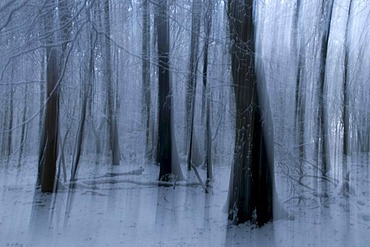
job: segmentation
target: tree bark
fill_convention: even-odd
[[[175,145],[173,121],[172,98],[170,90],[170,79],[169,56],[169,20],[167,12],[167,0],[158,0],[158,2],[156,13],[157,36],[158,54],[158,80],[159,84],[158,89],[158,146],[158,155],[157,160],[159,161],[160,167],[159,180],[167,181],[171,179],[172,174],[175,178],[173,179],[182,179],[182,174],[178,162],[174,162],[177,155],[174,149],[173,145]]]
[[[329,38],[331,26],[331,22],[334,0],[323,2],[322,9],[322,20],[324,21],[323,26],[324,31],[321,38],[320,59],[319,75],[318,88],[318,117],[317,115],[318,126],[317,145],[319,145],[317,148],[321,154],[322,168],[324,174],[322,175],[326,176],[330,168],[330,154],[328,125],[327,100],[327,90],[326,81],[325,77],[327,64],[328,54],[328,50]]]
[[[61,68],[66,66],[66,51],[68,46],[68,42],[63,43],[60,48],[53,43],[59,38],[64,41],[70,40],[72,23],[70,17],[70,11],[68,1],[55,1],[55,0],[50,3],[58,7],[49,12],[45,18],[45,31],[52,34],[46,40],[46,57],[47,61],[46,74],[46,102],[45,117],[40,144],[39,163],[39,178],[38,180],[41,184],[41,192],[54,192],[54,187],[58,155],[59,119],[59,93],[60,89],[59,84],[62,79]],[[59,23],[61,30],[61,37],[56,36],[56,31]]]
[[[108,114],[107,113],[109,125],[109,145],[112,157],[111,156],[112,161],[112,165],[120,165],[121,156],[119,142],[119,137],[117,121],[117,116],[113,85],[113,77],[111,64],[112,62],[111,56],[110,33],[111,33],[110,28],[110,9],[109,0],[104,0],[103,5],[104,13],[103,11],[104,17],[104,28],[106,35],[104,44],[105,60],[105,72],[107,88]]]
[[[203,84],[202,105],[202,116],[205,115],[206,132],[205,135],[206,150],[204,163],[207,168],[207,183],[213,179],[212,158],[212,147],[211,124],[211,111],[210,96],[211,98],[210,91],[208,85],[208,58],[210,38],[211,29],[212,25],[213,5],[213,1],[208,1],[208,5],[205,11],[205,22],[204,26],[205,30],[205,39],[204,48],[203,65],[202,80]]]
[[[151,93],[151,79],[150,72],[151,68],[150,63],[150,13],[149,0],[143,0],[143,6],[142,19],[143,23],[142,38],[142,70],[143,92],[143,96],[144,100],[143,107],[143,114],[145,118],[146,150],[145,153],[148,160],[153,160],[153,148],[154,144],[151,138]]]
[[[196,72],[198,65],[199,42],[200,20],[201,3],[200,0],[192,0],[192,17],[191,40],[190,47],[189,68],[189,72],[187,85],[186,96],[186,120],[187,118],[186,127],[187,125],[188,146],[187,169],[190,170],[192,166],[191,163],[197,166],[201,165],[196,162],[200,155],[199,152],[194,131],[195,105],[196,89],[196,78],[197,80]]]
[[[258,92],[257,78],[255,68],[255,30],[253,20],[253,0],[228,0],[228,9],[231,44],[231,66],[236,104],[236,110],[235,145],[233,165],[230,180],[229,197],[228,199],[229,219],[235,224],[251,221],[261,225],[271,220],[273,216],[273,161],[272,152],[267,152],[266,134],[263,122]]]
[[[54,192],[54,185],[56,170],[56,164],[58,156],[58,140],[59,118],[59,99],[58,76],[58,72],[59,74],[57,63],[58,63],[57,56],[58,52],[56,48],[52,48],[47,52],[48,56],[47,69],[47,85],[46,89],[47,93],[47,99],[45,116],[44,137],[45,138],[43,150],[39,150],[42,152],[40,163],[41,171],[41,188],[42,192]]]

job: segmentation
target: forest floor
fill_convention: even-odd
[[[300,200],[291,195],[291,186],[281,186],[277,188],[280,200],[292,217],[277,220],[259,228],[246,224],[235,226],[229,226],[224,208],[227,196],[230,166],[215,167],[215,178],[210,193],[206,194],[198,184],[194,172],[188,172],[183,169],[187,182],[179,182],[174,186],[158,186],[157,179],[158,167],[154,165],[126,164],[114,167],[103,165],[81,165],[79,178],[74,189],[63,188],[55,195],[41,194],[35,190],[36,176],[36,162],[31,160],[20,169],[16,166],[0,164],[0,246],[193,246],[341,246],[370,246],[370,198],[369,167],[367,162],[352,162],[350,166],[351,174],[350,193],[342,195],[334,190],[328,197],[320,197],[307,192]],[[199,169],[204,178],[204,169]]]

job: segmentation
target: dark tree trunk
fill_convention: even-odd
[[[350,127],[349,104],[349,65],[348,61],[349,57],[349,40],[348,36],[351,14],[352,0],[350,0],[349,4],[347,24],[346,25],[345,41],[344,54],[344,67],[343,90],[343,111],[342,115],[343,121],[343,157],[342,176],[342,180],[345,184],[349,184],[348,161],[348,157],[350,154]]]
[[[229,0],[228,5],[229,24],[231,43],[231,61],[232,77],[235,91],[236,109],[236,134],[234,158],[230,181],[229,196],[229,218],[233,223],[237,224],[252,220],[260,226],[273,219],[273,159],[271,152],[267,153],[263,122],[261,118],[261,110],[258,98],[258,88],[255,67],[255,39],[253,17],[253,0]]]
[[[68,1],[64,0],[65,1],[52,1],[51,3],[58,7],[49,12],[45,18],[45,32],[54,34],[47,37],[46,44],[46,57],[47,61],[46,68],[46,101],[45,118],[43,126],[42,135],[40,142],[39,159],[39,176],[38,181],[41,183],[41,192],[53,192],[54,190],[55,177],[58,157],[58,153],[59,121],[59,84],[63,76],[61,72],[63,67],[65,70],[66,62],[66,52],[70,38],[72,24],[70,16],[70,11]],[[52,44],[59,38],[64,41],[60,48]],[[61,32],[60,37],[56,36],[55,29],[56,31],[58,26],[60,26]]]
[[[326,98],[327,94],[327,89],[325,77],[327,64],[328,52],[328,48],[329,38],[331,26],[331,22],[334,0],[323,2],[321,15],[324,22],[322,27],[324,31],[321,37],[320,57],[321,57],[319,70],[318,103],[318,126],[317,145],[319,145],[317,148],[321,154],[322,166],[323,175],[326,176],[328,171],[330,168],[330,158],[328,125],[327,100]]]
[[[213,1],[209,1],[205,11],[205,25],[204,23],[205,31],[204,56],[203,57],[203,68],[202,79],[203,83],[202,106],[202,116],[205,115],[206,129],[205,137],[206,149],[205,158],[204,162],[207,169],[207,183],[213,179],[212,162],[212,146],[211,125],[211,121],[210,96],[211,98],[210,91],[208,85],[208,58],[210,38],[211,29],[212,25],[213,5]]]
[[[42,152],[40,161],[41,175],[41,188],[42,192],[53,192],[56,170],[56,164],[58,156],[58,140],[59,118],[59,111],[58,113],[59,105],[58,70],[57,62],[58,64],[57,54],[58,52],[56,48],[52,48],[47,52],[48,56],[47,69],[47,88],[46,86],[47,99],[45,116],[44,135],[44,146],[42,150],[39,150]]]
[[[5,157],[6,155],[8,163],[12,152],[12,148],[13,124],[13,116],[14,96],[14,90],[15,90],[12,83],[10,83],[9,88],[9,99],[10,97],[9,103],[8,103],[5,117],[7,125],[6,132],[6,139],[4,151],[4,155]],[[14,80],[14,67],[12,70],[11,80]]]
[[[51,47],[56,38],[52,34],[46,41],[47,46],[46,51],[46,103],[41,137],[40,142],[38,176],[38,182],[40,183],[42,192],[54,192],[54,185],[56,170],[56,163],[58,156],[58,132],[59,114],[58,110],[59,106],[59,99],[58,76],[59,72],[58,67],[58,49]],[[56,26],[56,15],[55,11],[51,11],[46,16],[44,22],[45,28],[45,32],[51,32]],[[52,4],[56,4],[55,0]]]
[[[174,156],[178,154],[173,151],[173,145],[175,145],[173,135],[173,120],[171,106],[172,108],[172,96],[170,90],[170,81],[169,58],[169,19],[167,13],[167,0],[158,0],[158,2],[156,13],[157,37],[158,53],[158,114],[158,155],[157,160],[159,161],[160,167],[159,180],[169,180],[171,175],[174,175],[178,179],[182,179],[181,171],[178,162],[174,162],[175,158]]]
[[[352,0],[351,0],[349,4],[348,17],[346,28],[345,42],[344,67],[343,93],[343,154],[345,155],[349,155],[350,153],[350,132],[349,128],[350,123],[349,118],[349,110],[348,112],[349,104],[349,66],[348,62],[349,56],[349,40],[348,36],[350,20],[351,16]]]

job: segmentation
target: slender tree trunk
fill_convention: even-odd
[[[200,24],[201,6],[201,0],[192,0],[192,18],[191,41],[190,46],[189,69],[189,73],[186,94],[186,120],[187,118],[186,126],[187,124],[188,148],[187,167],[190,171],[193,162],[196,166],[200,165],[198,159],[199,161],[200,156],[196,139],[194,131],[195,105],[197,72],[196,74],[198,65],[199,41]]]
[[[344,67],[343,93],[343,154],[345,155],[349,155],[350,153],[350,137],[349,122],[350,124],[349,117],[349,110],[348,112],[349,104],[349,66],[348,62],[349,56],[349,42],[348,37],[350,21],[351,16],[352,0],[350,0],[348,14],[348,18],[346,28],[345,42]]]
[[[208,85],[208,58],[210,38],[210,34],[212,25],[213,5],[213,1],[208,1],[208,5],[205,14],[205,42],[204,47],[203,66],[203,70],[202,79],[203,83],[202,106],[202,117],[205,111],[206,126],[206,130],[205,139],[206,147],[205,160],[204,162],[207,168],[207,183],[213,179],[212,162],[212,146],[211,125],[211,121],[210,96],[211,98],[210,91]]]
[[[319,70],[318,105],[318,129],[320,134],[317,138],[317,145],[319,145],[318,150],[320,151],[321,155],[323,175],[326,176],[330,168],[330,157],[329,136],[329,132],[327,106],[327,91],[326,80],[325,78],[327,65],[328,53],[328,48],[329,38],[331,26],[331,22],[334,0],[323,2],[321,15],[324,22],[323,27],[324,32],[321,37],[320,57],[321,57]]]
[[[348,60],[349,58],[349,29],[351,17],[352,0],[350,0],[349,5],[345,36],[344,59],[344,67],[343,90],[343,111],[342,115],[343,121],[343,159],[342,176],[342,180],[348,187],[346,192],[350,191],[349,190],[349,184],[348,161],[348,157],[350,154],[350,129],[349,106],[349,66]]]
[[[18,166],[20,166],[22,161],[24,151],[26,143],[27,134],[27,130],[28,126],[26,122],[26,120],[28,109],[28,85],[27,83],[25,87],[24,104],[25,104],[24,107],[22,117],[22,124],[20,142],[20,151],[19,155]]]
[[[5,112],[4,110],[3,123],[4,129],[2,142],[1,155],[2,157],[6,158],[7,162],[9,162],[9,160],[12,150],[11,146],[12,140],[13,117],[13,98],[14,93],[13,84],[9,83],[6,88],[7,96],[4,106]],[[11,76],[10,81],[14,81],[14,74],[13,71]]]
[[[302,0],[297,0],[295,12],[293,18],[293,48],[294,52],[297,52],[297,64],[295,96],[295,123],[294,127],[295,127],[294,133],[296,134],[296,141],[299,155],[298,172],[300,179],[304,176],[305,170],[304,162],[306,158],[305,143],[305,115],[306,107],[305,86],[304,82],[305,70],[305,47],[304,42],[305,42],[303,34],[299,37],[299,29]],[[301,194],[301,187],[298,187],[298,193]]]
[[[205,12],[204,25],[205,33],[204,50],[203,63],[202,80],[203,84],[202,103],[202,118],[205,114],[206,102],[207,97],[207,93],[210,93],[207,91],[208,75],[208,63],[210,38],[212,25],[213,9],[213,1],[208,1],[208,5],[206,7]]]
[[[14,84],[10,83],[9,88],[9,103],[7,106],[7,112],[6,117],[8,121],[7,120],[6,136],[5,155],[7,158],[8,163],[10,158],[10,157],[12,154],[12,149],[13,123],[13,117],[14,97],[14,90],[13,85]],[[11,80],[13,81],[14,79],[14,73],[12,72]]]
[[[213,178],[212,156],[212,145],[211,126],[211,120],[210,98],[207,98],[206,115],[206,138],[205,136],[206,142],[206,147],[205,164],[207,168],[207,182],[210,182]]]
[[[293,22],[294,28],[293,27],[294,35],[293,42],[295,50],[298,54],[298,62],[296,80],[295,105],[295,122],[296,120],[295,126],[298,130],[294,132],[298,134],[298,146],[300,162],[300,175],[303,175],[303,160],[305,160],[304,128],[305,128],[304,122],[305,114],[306,100],[304,90],[303,82],[305,66],[305,60],[304,56],[305,52],[305,46],[300,42],[298,34],[299,32],[299,22],[301,6],[301,0],[297,0],[296,6],[296,10],[294,16]],[[301,42],[304,42],[303,38]]]
[[[89,92],[91,91],[91,82],[94,75],[94,70],[95,62],[94,64],[95,54],[94,52],[96,41],[93,40],[93,34],[90,34],[90,54],[86,62],[88,64],[87,69],[85,73],[85,78],[82,82],[81,95],[82,101],[80,117],[80,120],[77,132],[75,143],[71,175],[71,181],[74,181],[77,171],[80,160],[81,155],[83,138],[85,129],[85,125],[87,113],[88,103]]]
[[[150,62],[150,15],[149,0],[143,0],[143,8],[142,17],[143,21],[142,46],[142,69],[143,91],[144,102],[143,107],[143,114],[146,118],[145,130],[146,136],[146,149],[145,153],[148,160],[153,160],[153,141],[151,138],[152,134],[151,133],[151,96],[150,69],[151,71]]]

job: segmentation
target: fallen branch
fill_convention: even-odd
[[[104,175],[98,177],[94,177],[94,179],[106,178],[110,178],[119,176],[136,175],[142,175],[142,174],[144,170],[145,169],[141,167],[138,169],[126,172],[116,173],[113,172],[107,173]]]
[[[79,181],[72,182],[68,185],[66,186],[72,185],[80,187],[92,189],[94,188],[98,189],[97,185],[108,184],[130,183],[138,185],[149,186],[168,186],[168,187],[176,185],[177,186],[192,187],[201,185],[200,183],[190,182],[176,181],[172,182],[168,181],[140,181],[132,179],[121,179],[103,178],[99,178],[101,179],[96,179],[86,180],[82,182],[77,182]],[[88,186],[93,186],[92,188]]]
[[[192,163],[194,162],[191,162],[191,166],[193,169],[199,181],[202,186],[205,193],[208,193],[207,187],[206,186],[203,182],[198,172],[196,166]]]

